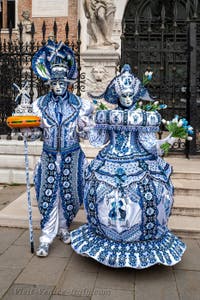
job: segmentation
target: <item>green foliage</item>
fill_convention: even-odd
[[[163,150],[164,154],[164,155],[168,155],[170,147],[172,147],[170,146],[172,145],[167,142],[164,143],[159,147]]]
[[[101,103],[97,106],[96,110],[108,110],[108,108],[104,103],[100,102]]]

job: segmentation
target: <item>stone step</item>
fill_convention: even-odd
[[[4,140],[0,140],[0,183],[12,184],[14,183],[21,184],[25,184],[25,173],[24,150],[24,146],[23,141],[12,140],[10,141]],[[172,175],[173,183],[180,179],[183,180],[187,180],[191,185],[195,181],[200,180],[200,160],[193,158],[189,160],[183,157],[170,157],[165,158],[173,167],[174,171]],[[39,158],[42,148],[42,141],[37,141],[28,143],[29,161],[30,179],[31,183],[33,182],[32,178],[32,174],[36,164]],[[101,148],[94,148],[93,146],[89,145],[88,141],[83,141],[81,145],[89,161],[93,159]],[[181,191],[180,187],[178,187],[178,194],[185,193],[185,190]],[[194,193],[198,194],[198,191]],[[188,194],[191,195],[190,191]],[[186,190],[191,189],[191,187]]]
[[[200,181],[195,179],[196,180],[178,179],[174,179],[172,180],[175,190],[175,195],[195,196],[199,196],[200,198]]]
[[[168,226],[169,224],[169,229],[172,230],[173,233],[180,237],[185,238],[200,238],[200,217],[184,216],[171,215],[169,221]]]
[[[6,207],[0,211],[0,226],[25,228],[28,228],[28,218],[27,201],[27,197],[26,193],[24,193],[14,201]],[[176,234],[181,237],[188,238],[200,238],[200,217],[189,216],[171,215],[169,222],[169,228]],[[35,200],[35,196],[34,189],[32,187],[31,192],[32,203],[33,225],[34,228],[40,228],[40,216]],[[83,206],[79,211],[74,221],[71,229],[81,225],[87,222],[85,211],[84,211]],[[178,205],[178,201],[181,200],[176,198],[176,205]]]
[[[186,173],[186,172],[177,171],[175,170],[172,174],[172,180],[175,179],[183,179],[192,180],[190,181],[195,180],[200,180],[200,171],[198,172],[190,172]]]
[[[181,195],[177,195],[174,197],[174,201],[172,211],[172,215],[175,216],[173,215],[187,216],[200,217],[200,197],[196,196],[189,196]]]

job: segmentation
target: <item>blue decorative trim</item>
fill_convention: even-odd
[[[53,205],[55,201],[58,188],[58,185],[59,177],[56,170],[56,165],[55,163],[56,159],[56,155],[44,152],[43,151],[41,158],[41,172],[38,172],[35,178],[36,182],[37,181],[36,192],[38,200],[38,204],[39,210],[43,217],[41,221],[41,228],[44,228],[45,224],[49,221],[49,217],[51,210],[52,212]]]
[[[64,148],[61,147],[60,149],[60,153],[66,154],[70,152],[76,151],[76,150],[80,149],[80,144],[78,143],[76,143],[72,145]],[[58,150],[52,147],[47,146],[49,145],[43,144],[43,150],[48,153],[52,153],[57,154],[58,151],[56,151]]]
[[[127,132],[134,131],[138,131],[146,133],[153,132],[157,132],[159,131],[159,127],[157,126],[145,126],[123,125],[113,125],[101,124],[97,124],[96,126],[95,124],[95,129],[101,129],[113,131],[129,131]]]
[[[116,268],[128,267],[138,269],[142,269],[158,264],[162,264],[168,266],[174,265],[180,261],[183,254],[186,249],[186,245],[169,231],[168,231],[159,239],[155,239],[146,241],[126,242],[117,242],[106,238],[97,234],[87,225],[84,225],[77,229],[71,232],[71,244],[73,249],[79,254],[88,256],[105,265]]]
[[[79,208],[83,201],[83,184],[81,184],[83,179],[83,160],[84,158],[83,153],[79,146],[72,151],[72,148],[65,152],[61,154],[61,160],[60,167],[61,171],[59,175],[57,172],[56,161],[56,153],[52,153],[43,151],[41,158],[41,164],[38,169],[35,176],[36,187],[35,185],[39,209],[43,217],[41,221],[41,228],[44,228],[45,224],[49,221],[50,214],[52,210],[54,203],[56,199],[58,188],[59,187],[61,197],[62,201],[62,205],[67,226],[69,226],[77,213]]]
[[[60,190],[62,201],[62,205],[67,225],[68,226],[70,225],[77,213],[79,208],[83,201],[82,192],[84,186],[80,183],[83,177],[82,162],[80,159],[80,155],[82,158],[82,151],[79,146],[79,149],[75,151],[62,154],[61,165],[61,171]]]
[[[79,98],[74,95],[70,93],[69,94],[67,93],[65,97],[64,96],[63,101],[67,101],[67,103],[70,103],[74,108],[74,112],[65,119],[63,120],[61,125],[65,123],[66,124],[72,122],[78,117],[80,110],[81,106],[81,102]],[[48,103],[52,100],[53,94],[54,93],[50,92],[46,95],[41,97],[38,102],[38,106],[40,110],[42,113],[43,118],[47,120],[51,124],[55,124],[56,122],[47,112]]]

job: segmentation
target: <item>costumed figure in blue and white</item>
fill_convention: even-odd
[[[41,225],[42,234],[40,238],[40,242],[39,247],[36,253],[39,256],[47,256],[49,251],[49,246],[58,234],[64,243],[70,243],[69,227],[77,213],[83,201],[84,171],[86,164],[85,156],[80,146],[80,137],[87,138],[87,129],[90,125],[93,108],[89,101],[84,100],[69,92],[68,89],[69,84],[73,84],[77,76],[77,70],[75,58],[73,51],[66,45],[61,42],[57,44],[50,40],[47,45],[44,46],[34,55],[32,63],[35,74],[50,84],[51,91],[47,94],[38,98],[33,104],[33,110],[36,115],[41,117],[41,127],[43,135],[43,148],[40,160],[36,168],[34,180],[39,210],[42,216]]]
[[[71,232],[71,244],[74,250],[79,254],[90,257],[105,265],[118,268],[127,267],[139,269],[149,267],[156,264],[161,264],[169,266],[173,265],[180,261],[186,247],[182,241],[170,232],[167,225],[173,201],[173,188],[170,178],[172,171],[171,166],[158,155],[162,141],[156,140],[156,133],[159,129],[161,118],[160,114],[156,111],[149,112],[141,109],[136,109],[137,100],[151,100],[150,96],[138,78],[133,75],[129,65],[125,65],[122,69],[121,74],[115,77],[108,86],[104,94],[104,98],[107,102],[118,105],[115,109],[97,111],[95,119],[96,125],[90,132],[90,142],[95,146],[106,145],[88,167],[86,171],[86,184],[84,202],[88,223]],[[173,142],[169,136],[167,142]]]

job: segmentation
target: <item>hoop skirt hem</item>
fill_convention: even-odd
[[[186,245],[177,237],[168,230],[160,239],[157,239],[144,241],[126,242],[117,242],[96,234],[87,224],[86,224],[71,232],[71,244],[73,249],[80,255],[88,256],[105,265],[110,267],[119,268],[126,267],[138,269],[147,268],[156,264],[162,264],[167,266],[171,266],[176,264],[180,261],[182,256],[186,249]]]

